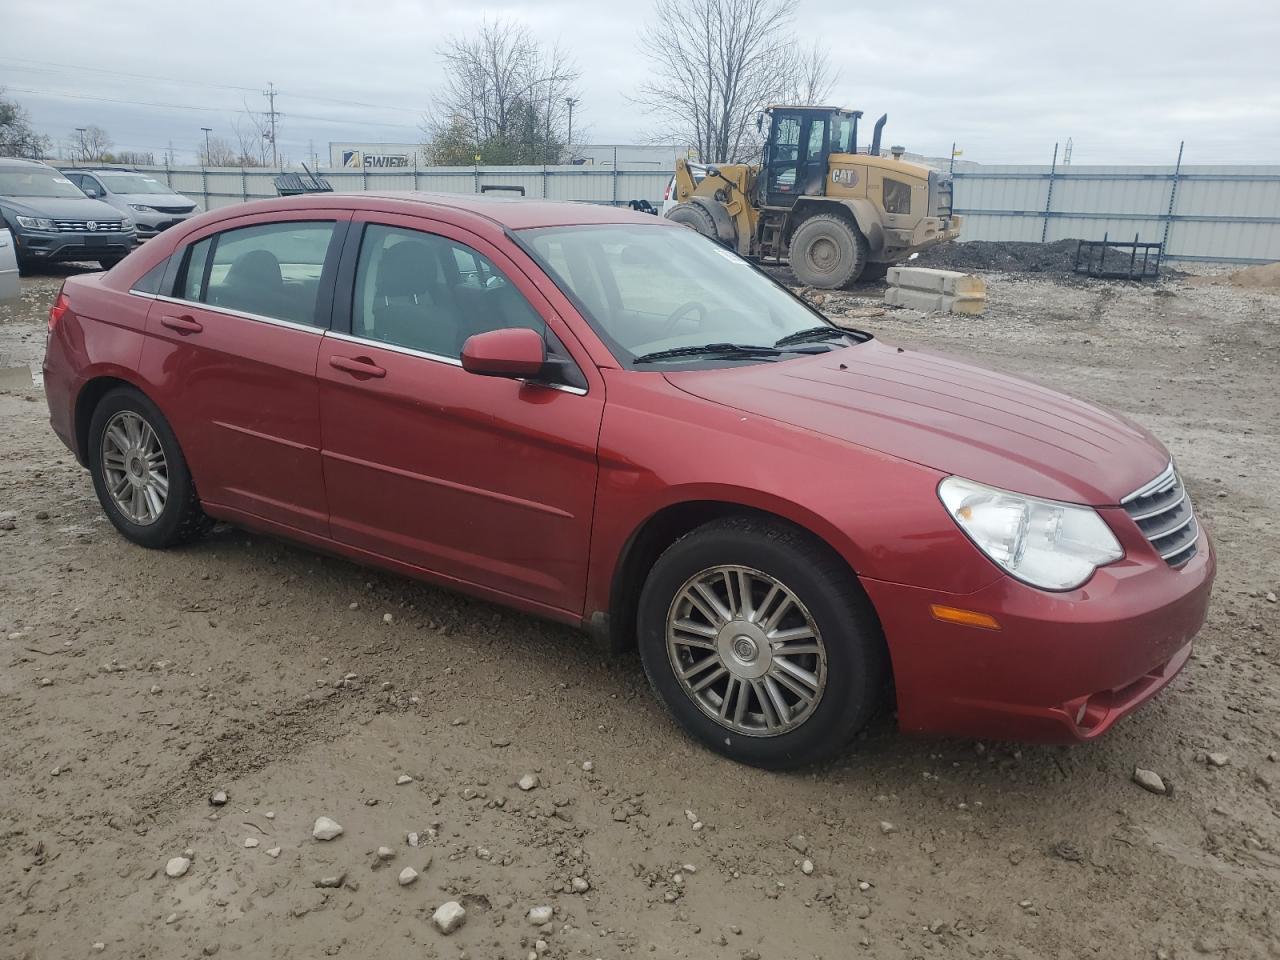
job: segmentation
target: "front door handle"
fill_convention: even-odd
[[[358,377],[377,378],[383,378],[386,374],[385,368],[380,367],[367,357],[352,358],[340,356],[331,356],[328,363],[334,368],[354,375]]]
[[[203,330],[203,325],[192,317],[188,315],[178,316],[171,316],[163,315],[160,320],[160,324],[181,334],[198,333]]]

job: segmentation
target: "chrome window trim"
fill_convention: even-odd
[[[1174,461],[1170,460],[1166,468],[1154,478],[1120,500],[1121,506],[1136,499],[1159,492],[1161,488],[1167,485],[1171,487],[1175,481]]]
[[[463,366],[460,359],[413,349],[382,341],[330,330],[325,332],[325,336],[340,341],[369,346],[421,359],[438,362],[458,368]],[[586,396],[589,390],[564,384],[548,383],[537,381],[529,381],[523,378],[512,378],[524,383],[531,383],[535,385],[579,396]]]
[[[223,315],[260,322],[300,331],[322,335],[329,331],[325,327],[298,323],[277,318],[245,312],[232,310],[215,305],[162,295],[154,295],[154,299],[159,301],[197,308]]]
[[[161,299],[160,295],[146,292],[131,288],[127,291],[129,295],[137,296],[148,299]]]

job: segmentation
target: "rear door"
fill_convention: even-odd
[[[596,447],[603,408],[603,383],[584,352],[520,268],[495,246],[459,227],[419,218],[372,214],[366,224],[357,213],[344,259],[338,307],[348,318],[324,338],[318,364],[325,478],[333,538],[505,597],[514,597],[561,611],[581,613],[597,472]],[[551,352],[572,360],[579,385],[557,387],[469,374],[460,365],[461,344],[473,333],[522,325],[544,333]]]
[[[141,361],[143,374],[158,387],[157,402],[171,422],[186,454],[202,501],[214,508],[221,506],[316,535],[328,534],[327,508],[319,452],[319,405],[315,369],[321,341],[330,319],[334,273],[350,213],[328,210],[255,215],[197,232],[176,256],[176,275],[148,314],[148,334]]]

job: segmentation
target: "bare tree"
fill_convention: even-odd
[[[674,138],[692,148],[703,162],[739,161],[753,157],[760,147],[755,118],[766,105],[800,96],[809,101],[827,94],[835,80],[826,55],[816,45],[812,54],[795,55],[796,40],[790,29],[792,4],[784,0],[655,0],[654,19],[659,26],[645,31],[641,49],[651,65],[652,79],[642,85],[636,101],[663,119],[662,136]]]
[[[199,152],[200,161],[203,166],[220,167],[235,166],[239,165],[239,158],[234,147],[226,140],[220,137],[209,137],[207,149]]]
[[[103,160],[123,164],[135,166],[152,166],[156,165],[155,153],[148,151],[118,151],[113,154],[104,155]]]
[[[10,156],[40,158],[49,150],[51,144],[48,137],[37,134],[32,126],[27,111],[18,102],[3,97],[3,88],[0,88],[0,156]]]
[[[500,20],[483,22],[475,36],[449,38],[440,51],[447,72],[444,87],[435,94],[436,109],[424,119],[423,128],[431,161],[446,164],[471,163],[478,154],[484,162],[501,164],[557,162],[567,139],[568,98],[578,102],[575,85],[580,75],[566,54],[556,46],[545,49],[522,24]]]
[[[113,144],[112,140],[107,132],[102,128],[92,124],[83,128],[77,128],[70,138],[72,154],[75,159],[80,162],[103,162]]]
[[[831,66],[828,52],[819,41],[815,40],[811,47],[798,53],[792,64],[792,88],[787,99],[790,103],[798,105],[818,105],[826,101],[839,77],[839,70]]]
[[[233,128],[238,144],[238,154],[236,164],[242,166],[264,167],[268,165],[268,157],[270,153],[270,130],[266,120],[260,113],[250,110],[246,102],[243,112],[233,122]]]

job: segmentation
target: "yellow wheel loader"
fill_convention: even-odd
[[[863,113],[831,107],[772,105],[757,120],[761,133],[768,124],[762,165],[730,164],[708,166],[704,177],[696,182],[685,160],[676,161],[676,201],[666,216],[724,244],[746,258],[768,262],[788,261],[799,282],[820,289],[835,289],[882,276],[889,266],[931,246],[958,237],[961,219],[951,214],[952,181],[927,167],[901,160],[902,148],[892,148],[892,157],[880,156],[880,139],[887,115],[877,121],[868,151],[857,152],[858,122]]]

